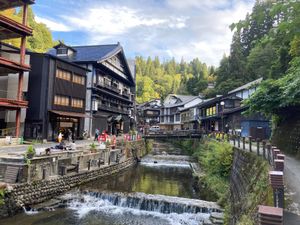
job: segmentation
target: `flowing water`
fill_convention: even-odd
[[[199,225],[210,218],[210,212],[218,212],[219,208],[216,204],[195,199],[204,198],[199,192],[193,188],[194,181],[187,157],[175,155],[171,156],[159,153],[156,155],[150,155],[145,157],[140,164],[128,169],[120,174],[103,179],[99,179],[81,186],[77,189],[71,191],[63,196],[58,198],[59,206],[47,211],[24,210],[26,212],[4,220],[0,220],[0,225],[30,225],[68,225],[72,224],[77,225]]]

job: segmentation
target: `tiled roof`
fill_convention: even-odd
[[[73,56],[73,57],[69,59],[75,62],[89,62],[93,61],[98,62],[96,61],[101,61],[113,55],[117,52],[122,50],[122,47],[118,44],[109,44],[107,45],[101,45],[81,46],[71,46],[76,52]],[[55,55],[56,55],[56,51],[55,49],[51,49],[48,54]]]
[[[183,105],[197,98],[199,98],[199,96],[195,96],[181,95],[174,95],[174,96],[182,101],[182,102],[175,104],[165,104],[164,107],[174,107]]]
[[[258,79],[248,83],[233,90],[227,93],[230,94],[243,90],[251,88],[251,86],[259,84],[263,79],[264,78],[260,78]]]

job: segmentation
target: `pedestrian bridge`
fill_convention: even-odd
[[[145,139],[185,139],[189,138],[194,139],[199,139],[202,137],[202,133],[198,131],[192,130],[177,130],[173,131],[168,131],[150,132],[148,133],[143,136]]]

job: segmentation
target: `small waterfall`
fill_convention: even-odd
[[[140,163],[141,165],[153,167],[177,167],[190,168],[190,162],[186,160],[183,157],[177,158],[173,156],[173,158],[171,157],[154,156],[153,156],[150,155],[143,158],[142,159]]]
[[[150,217],[148,216],[155,217],[169,221],[169,224],[176,225],[200,225],[208,221],[212,212],[220,212],[219,206],[215,203],[211,202],[207,202],[195,199],[189,199],[158,195],[149,195],[142,193],[132,193],[128,194],[120,193],[105,193],[89,192],[85,194],[78,193],[63,199],[67,202],[67,207],[76,211],[80,219],[92,211],[112,215],[127,215],[129,214]]]
[[[23,208],[22,206],[23,210],[26,215],[34,215],[40,212],[38,212],[38,211],[32,208],[28,209],[25,209],[27,208],[23,206]]]
[[[189,199],[169,196],[159,195],[153,195],[142,193],[130,193],[126,194],[122,193],[110,193],[106,192],[100,193],[94,192],[90,192],[89,195],[93,196],[99,199],[105,200],[116,206],[131,208],[147,211],[151,211],[163,213],[165,214],[174,213],[180,214],[185,213],[204,213],[219,212],[219,207],[215,203],[194,199]]]

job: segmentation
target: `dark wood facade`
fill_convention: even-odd
[[[53,140],[57,138],[59,132],[62,132],[67,137],[67,132],[71,131],[73,135],[73,138],[78,138],[82,135],[83,131],[85,112],[86,74],[87,70],[77,65],[47,54],[31,53],[31,60],[32,70],[29,76],[29,89],[28,93],[29,107],[27,111],[25,131],[25,137],[30,138],[35,138]]]
[[[23,7],[22,23],[17,22],[2,15],[0,15],[0,77],[1,75],[0,86],[5,86],[5,81],[17,76],[17,88],[16,95],[10,93],[15,90],[9,90],[8,84],[6,85],[6,89],[0,91],[4,91],[7,93],[0,95],[7,95],[0,98],[0,128],[1,130],[0,135],[3,136],[8,135],[17,137],[21,136],[21,116],[29,103],[23,98],[24,94],[24,79],[25,73],[29,71],[30,67],[26,62],[26,37],[32,35],[32,29],[27,26],[28,12],[28,5],[35,2],[32,0],[0,0],[0,10],[3,10],[16,7]],[[11,38],[20,38],[21,40],[19,48],[8,48],[6,45],[4,48],[1,42]],[[13,115],[16,119],[6,119]],[[5,131],[10,130],[8,133]],[[13,110],[13,113],[9,112]]]
[[[123,49],[120,44],[87,46],[67,46],[61,43],[53,48],[49,53],[56,56],[77,64],[89,69],[90,71],[87,75],[86,106],[85,131],[92,136],[97,128],[101,133],[104,130],[111,134],[127,133],[133,127],[134,119],[135,85],[135,78],[134,73],[130,67],[125,56]]]

